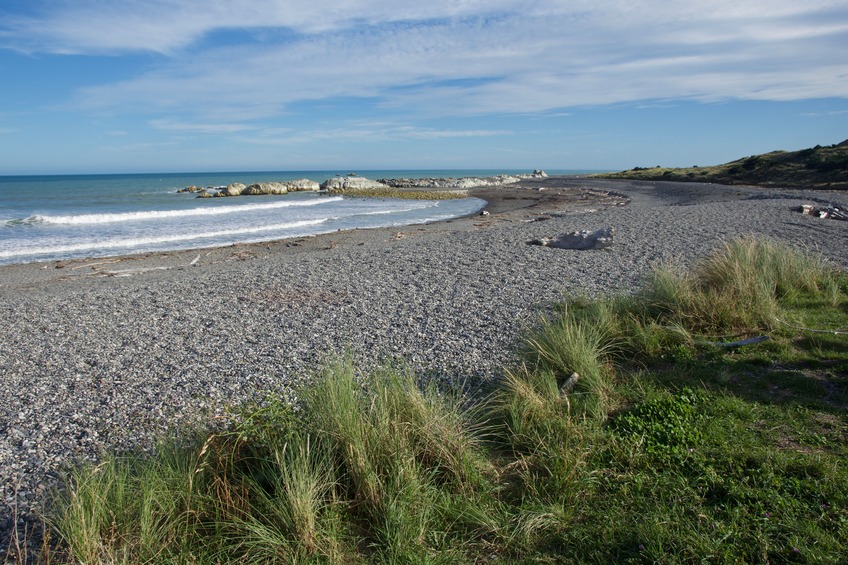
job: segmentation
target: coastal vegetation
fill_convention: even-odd
[[[260,406],[238,408],[236,423],[224,431],[191,434],[161,447],[155,455],[116,455],[76,469],[46,516],[44,561],[84,563],[235,562],[728,562],[840,562],[848,549],[848,277],[814,255],[768,240],[732,240],[691,270],[672,264],[655,269],[636,294],[595,299],[569,296],[546,313],[525,337],[516,363],[483,393],[423,383],[401,364],[364,374],[352,359],[332,360],[299,394],[295,406],[271,397]]]
[[[841,143],[829,146],[818,146],[796,151],[776,151],[747,157],[720,165],[682,168],[638,167],[622,172],[597,175],[603,178],[645,180],[682,181],[769,186],[834,190],[848,190],[848,140]]]

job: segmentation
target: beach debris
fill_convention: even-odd
[[[734,348],[757,344],[771,339],[766,335],[759,336],[730,342],[704,342],[702,344],[717,347]]]
[[[826,219],[833,219],[845,221],[848,221],[848,208],[835,204],[830,204],[826,206],[818,207],[814,205],[806,204],[799,207],[803,215],[811,215]]]
[[[537,245],[561,249],[582,250],[596,250],[609,248],[613,244],[615,231],[614,228],[602,228],[594,231],[584,230],[567,233],[553,238],[548,238],[534,239],[526,242],[531,245]]]
[[[560,398],[565,398],[569,395],[576,385],[581,376],[577,372],[573,372],[560,388]]]
[[[489,216],[490,214],[491,213],[486,210],[484,210],[479,214],[482,216]]]

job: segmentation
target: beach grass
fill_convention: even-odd
[[[49,555],[54,562],[92,563],[225,562],[555,562],[596,563],[783,562],[840,563],[848,548],[848,278],[814,255],[771,241],[738,238],[689,270],[669,265],[658,268],[635,295],[597,299],[567,298],[525,335],[518,362],[482,396],[426,385],[400,364],[363,374],[352,359],[333,360],[301,392],[296,407],[272,398],[260,407],[242,407],[231,430],[197,435],[162,447],[155,456],[113,456],[74,471],[45,521],[58,545]],[[751,335],[770,338],[747,345],[732,345]]]

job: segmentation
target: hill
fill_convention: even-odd
[[[726,184],[738,184],[833,190],[848,190],[848,140],[829,146],[818,146],[796,151],[775,151],[743,158],[724,164],[712,166],[683,168],[639,167],[617,173],[597,175],[604,178],[622,179],[708,182]]]

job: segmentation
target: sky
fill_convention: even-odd
[[[641,166],[705,166],[777,149],[791,150],[848,140],[848,1],[837,0],[249,0],[0,0],[0,174],[41,174],[352,169],[479,169],[618,170]]]

